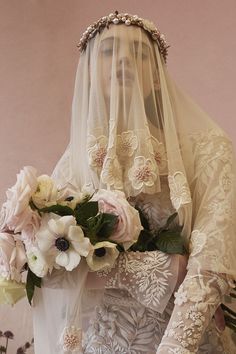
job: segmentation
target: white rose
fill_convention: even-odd
[[[47,275],[47,274],[51,269],[50,265],[47,262],[44,256],[40,250],[37,247],[33,246],[27,252],[28,265],[31,271],[39,277],[41,277],[41,278]]]
[[[12,234],[6,233],[0,233],[0,276],[5,279],[10,280],[8,279],[19,281],[21,280],[21,272],[24,266],[27,261],[24,246],[21,240],[16,240]]]
[[[17,182],[12,188],[8,189],[6,193],[7,197],[7,201],[3,204],[0,219],[1,223],[0,228],[2,230],[12,230],[17,233],[22,231],[26,225],[30,223],[32,215],[32,210],[29,205],[29,202],[33,193],[35,192],[37,187],[37,183],[36,170],[32,167],[26,165],[20,172],[17,176]]]
[[[21,238],[25,245],[27,249],[34,244],[35,240],[35,235],[38,230],[39,230],[41,223],[41,217],[40,217],[38,212],[34,211],[33,211],[31,215],[31,218],[30,223],[25,226],[21,233]]]
[[[58,192],[57,187],[53,179],[46,175],[42,175],[37,178],[37,188],[35,192],[32,196],[32,199],[37,208],[42,208],[56,204],[58,195]]]

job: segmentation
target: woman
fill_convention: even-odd
[[[178,288],[186,259],[179,255],[168,255],[159,251],[147,252],[126,252],[121,254],[114,268],[85,277],[82,267],[77,271],[53,274],[36,293],[34,315],[36,353],[80,353],[81,325],[83,329],[83,353],[155,354],[174,353],[231,353],[226,346],[224,335],[218,331],[212,317],[223,298],[230,290],[236,273],[234,212],[235,208],[235,167],[233,160],[231,143],[219,127],[184,94],[175,86],[166,69],[167,45],[163,37],[152,23],[135,16],[115,12],[99,20],[87,29],[80,42],[81,55],[77,72],[72,114],[71,140],[68,148],[56,167],[53,175],[62,186],[69,185],[73,188],[112,189],[124,191],[129,201],[141,210],[148,220],[150,230],[154,232],[165,224],[169,216],[177,211],[178,219],[189,255],[187,270],[182,285]],[[176,229],[176,222],[170,226]]]

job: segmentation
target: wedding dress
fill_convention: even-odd
[[[183,282],[178,289],[178,275],[181,268],[181,256],[165,254],[159,251],[121,253],[116,264],[112,269],[90,274],[82,263],[72,272],[53,272],[51,276],[43,280],[42,288],[36,290],[34,298],[34,326],[36,354],[88,353],[111,354],[149,354],[234,353],[235,349],[227,348],[228,339],[218,331],[212,318],[217,308],[232,287],[236,272],[235,211],[235,166],[231,143],[223,131],[184,93],[177,87],[169,75],[165,64],[167,48],[164,38],[151,22],[130,15],[116,13],[102,18],[87,29],[80,43],[82,50],[77,72],[72,110],[71,138],[68,147],[53,172],[53,176],[62,188],[67,185],[79,190],[83,188],[118,190],[123,191],[130,202],[139,206],[148,219],[151,231],[162,226],[173,212],[178,212],[178,222],[182,227],[182,234],[189,257]],[[83,335],[83,348],[73,347]]]

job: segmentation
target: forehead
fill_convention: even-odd
[[[150,40],[148,36],[143,29],[140,28],[136,26],[127,26],[123,24],[119,24],[121,25],[110,25],[109,28],[105,28],[101,34],[101,41],[102,41],[108,38],[113,38],[119,40],[119,42],[126,42],[135,41],[135,42],[139,41],[150,45],[151,44]]]

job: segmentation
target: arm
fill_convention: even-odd
[[[225,275],[212,273],[207,271],[198,271],[196,268],[188,271],[184,281],[175,295],[175,306],[169,323],[157,352],[159,354],[167,354],[171,353],[186,354],[196,353],[197,351],[203,334],[217,308],[222,301],[223,297],[229,291],[230,286]]]
[[[110,288],[118,288],[127,290],[132,296],[145,306],[153,309],[161,313],[165,308],[174,290],[177,289],[183,280],[186,273],[187,256],[175,255],[169,255],[159,251],[153,251],[151,252],[129,252],[121,253],[114,267],[110,271],[90,272],[88,276],[87,283],[87,288],[97,288],[101,287]]]
[[[197,352],[203,334],[217,308],[222,301],[224,295],[228,293],[231,287],[231,279],[236,270],[235,257],[235,227],[234,223],[235,201],[235,174],[232,147],[227,138],[217,132],[210,132],[196,140],[193,153],[195,164],[195,178],[192,182],[193,218],[194,222],[190,240],[190,256],[188,264],[188,272],[184,281],[176,295],[174,309],[166,331],[157,353],[162,354],[177,353],[185,354]]]

